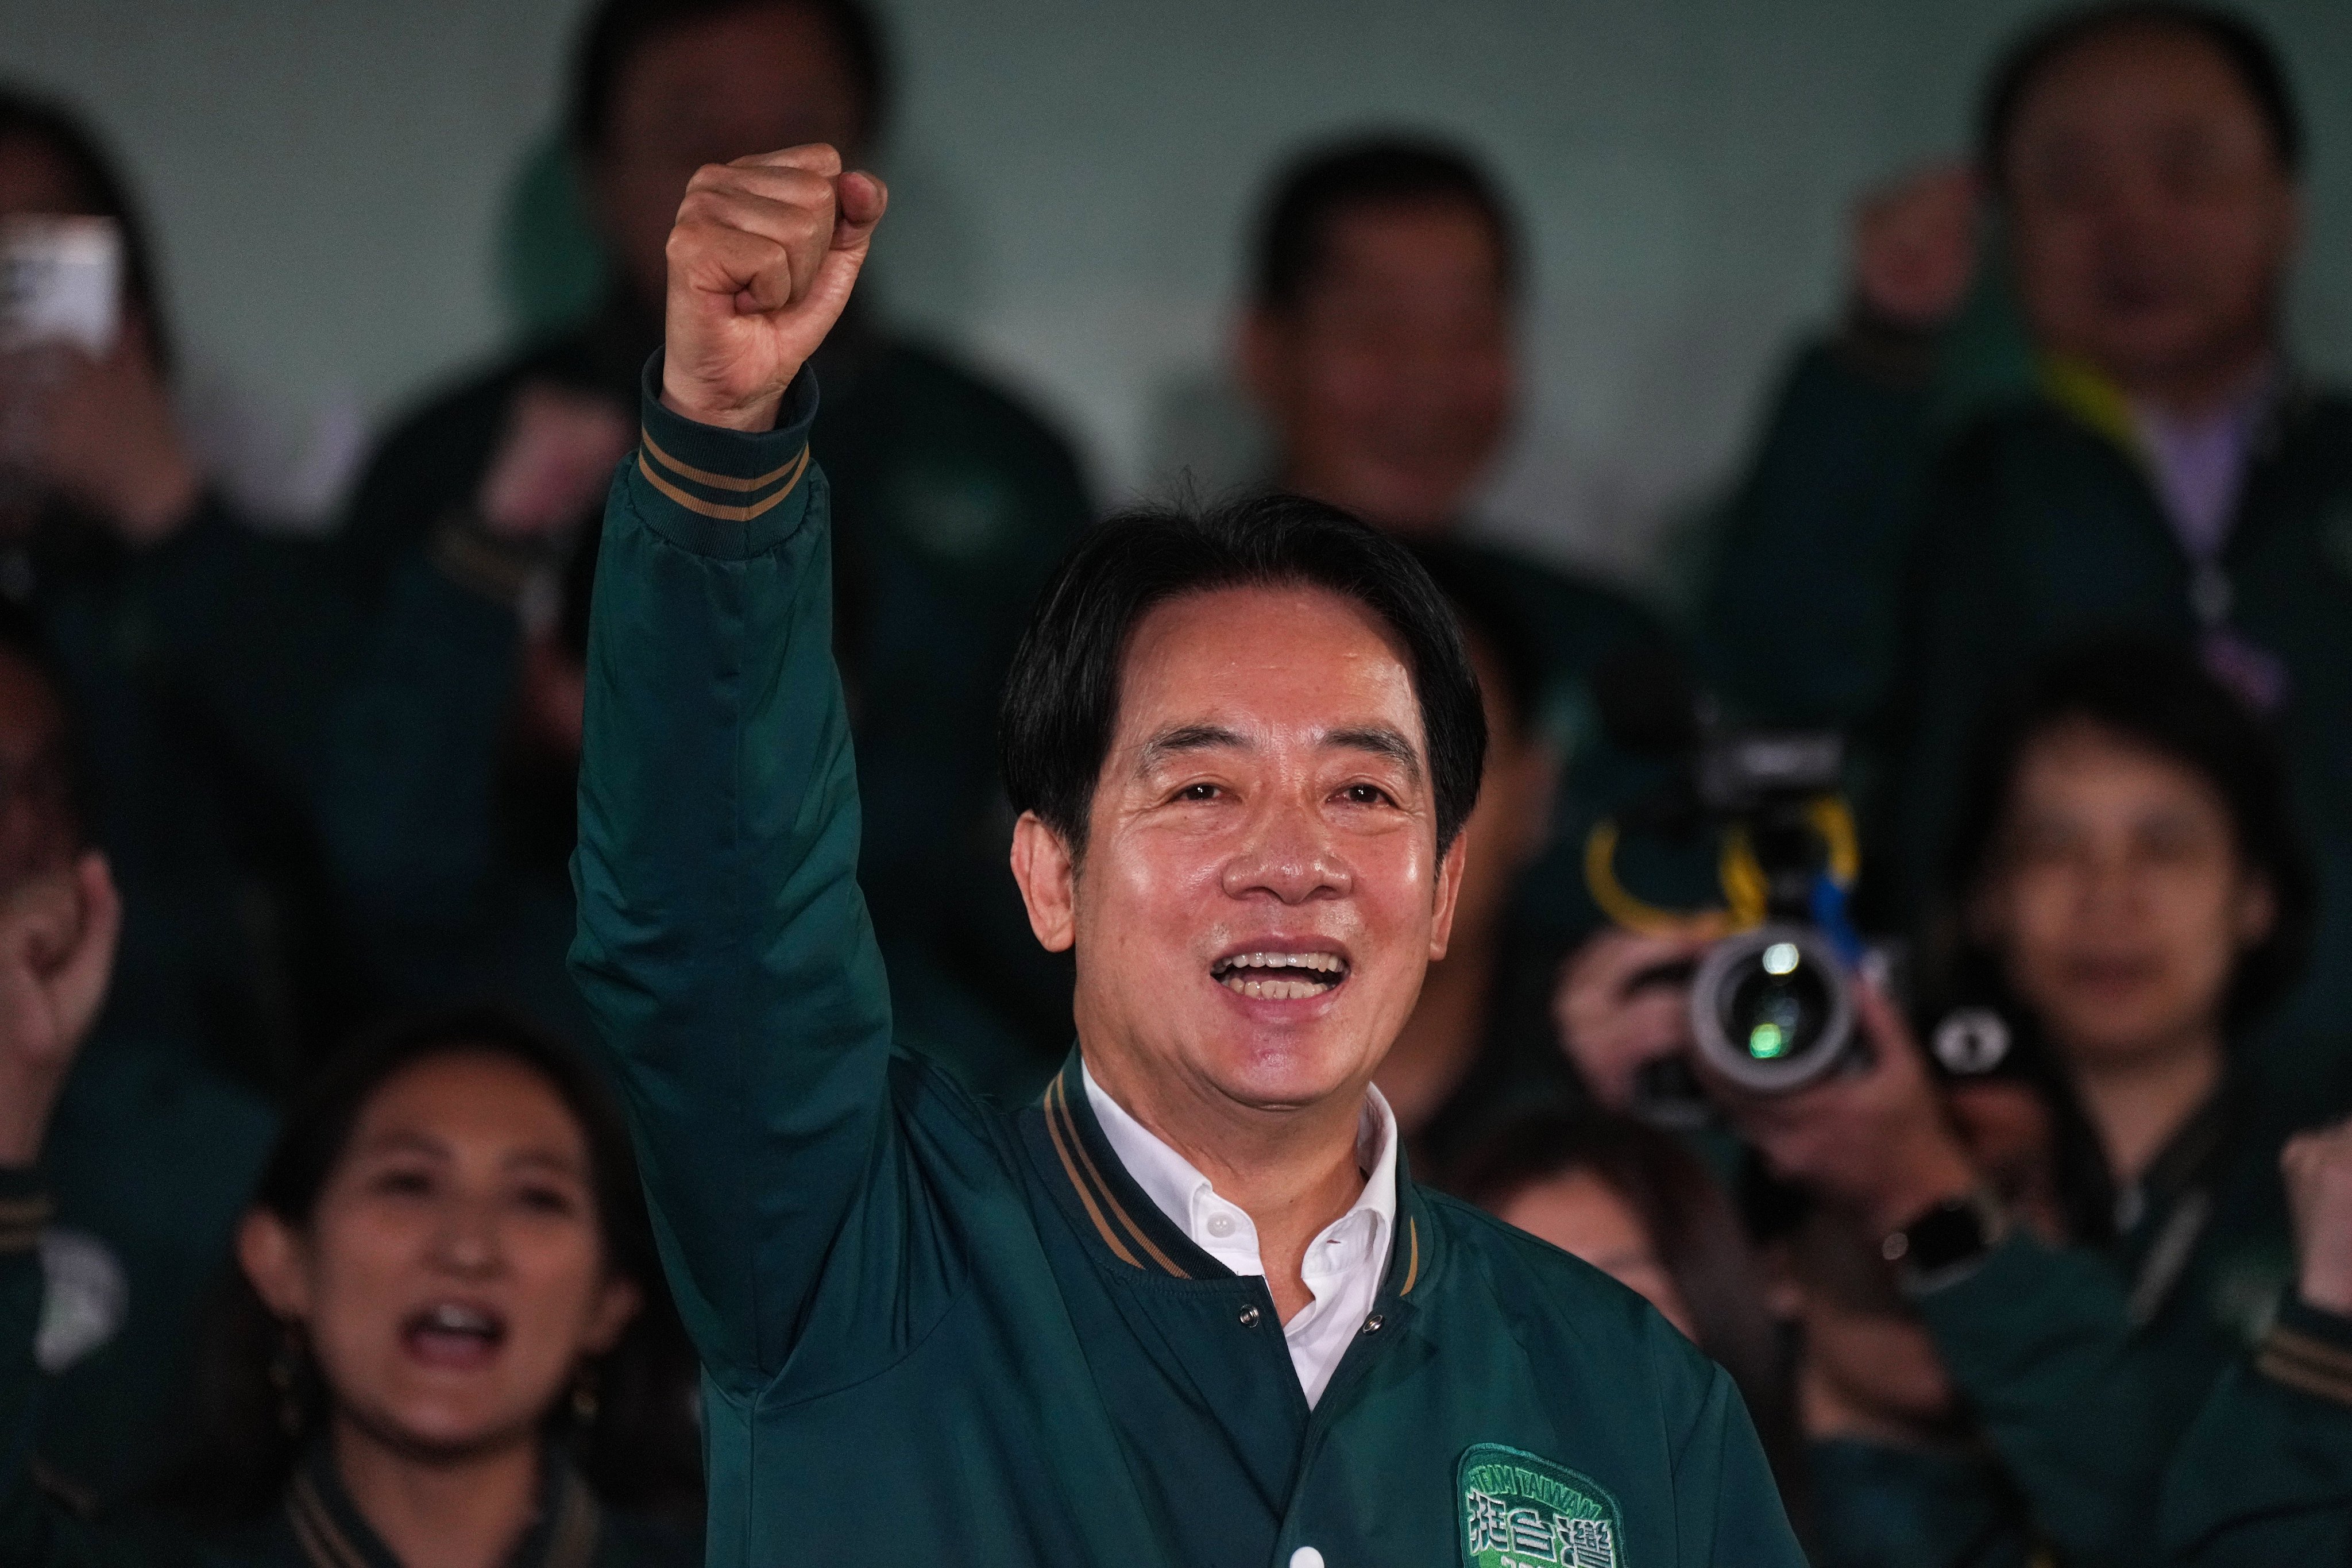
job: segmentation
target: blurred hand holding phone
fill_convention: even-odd
[[[123,258],[121,228],[111,217],[20,215],[0,219],[0,350],[13,351],[60,343],[77,347],[92,359],[103,359],[113,348],[120,327]]]

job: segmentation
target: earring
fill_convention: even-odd
[[[583,1428],[593,1425],[600,1409],[595,1371],[592,1365],[583,1364],[576,1373],[570,1397],[570,1411],[575,1424]]]
[[[306,1355],[299,1330],[293,1322],[282,1324],[280,1337],[267,1367],[267,1378],[278,1399],[278,1420],[282,1430],[289,1438],[299,1438],[304,1424],[300,1387]]]

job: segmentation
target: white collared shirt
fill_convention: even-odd
[[[1376,1087],[1369,1087],[1358,1136],[1358,1167],[1370,1173],[1361,1194],[1349,1212],[1322,1230],[1306,1250],[1301,1277],[1315,1299],[1282,1326],[1286,1345],[1309,1407],[1315,1405],[1371,1310],[1386,1271],[1396,1217],[1397,1127],[1392,1111]],[[1254,1223],[1244,1211],[1218,1195],[1208,1179],[1121,1107],[1097,1085],[1082,1063],[1082,1078],[1090,1106],[1114,1153],[1144,1193],[1192,1243],[1236,1273],[1263,1277],[1265,1271]]]

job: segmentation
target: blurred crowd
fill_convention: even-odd
[[[2281,329],[2308,149],[2288,66],[2252,23],[2194,5],[2130,4],[2053,16],[2012,42],[1983,85],[1973,156],[1857,197],[1843,319],[1798,352],[1709,530],[1704,588],[1680,616],[1465,529],[1520,405],[1526,231],[1474,150],[1386,131],[1319,143],[1268,175],[1246,248],[1234,369],[1275,440],[1264,485],[1324,500],[1408,541],[1457,609],[1484,689],[1492,740],[1452,942],[1380,1077],[1415,1172],[1616,1275],[1737,1377],[1806,1545],[1822,1565],[2352,1562],[2352,397],[2308,378]],[[640,378],[660,339],[667,232],[697,166],[813,141],[869,153],[894,103],[887,40],[858,0],[600,0],[576,48],[567,134],[611,279],[592,313],[424,396],[383,433],[333,531],[299,540],[250,527],[194,457],[174,395],[174,337],[132,183],[72,108],[0,90],[0,219],[109,218],[122,262],[106,342],[10,335],[0,350],[0,1560],[34,1564],[610,1565],[696,1562],[702,1508],[695,1365],[668,1305],[623,1123],[576,1046],[588,1024],[565,973],[587,623],[605,485],[636,447]],[[858,303],[821,351],[814,454],[834,496],[836,652],[849,691],[864,819],[861,878],[903,1041],[1006,1099],[1034,1095],[1068,1049],[1070,970],[1035,943],[1008,868],[994,698],[1036,588],[1097,508],[1068,441],[1011,393]],[[1833,1070],[1786,1090],[1709,1069],[1693,1041],[1710,952],[1757,918],[1751,819],[1719,808],[1706,762],[1769,737],[1834,739],[1810,908],[1853,967],[1852,1041]]]

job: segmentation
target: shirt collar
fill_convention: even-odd
[[[1213,1184],[1198,1169],[1139,1122],[1100,1087],[1081,1062],[1081,1077],[1087,1098],[1106,1141],[1132,1180],[1171,1223],[1197,1245],[1210,1246],[1198,1219],[1203,1196],[1213,1195]],[[1374,1223],[1373,1255],[1384,1258],[1386,1238],[1394,1229],[1397,1208],[1397,1169],[1400,1137],[1394,1113],[1376,1086],[1368,1085],[1357,1138],[1359,1169],[1367,1173],[1364,1187],[1355,1203],[1327,1232],[1370,1214]]]

